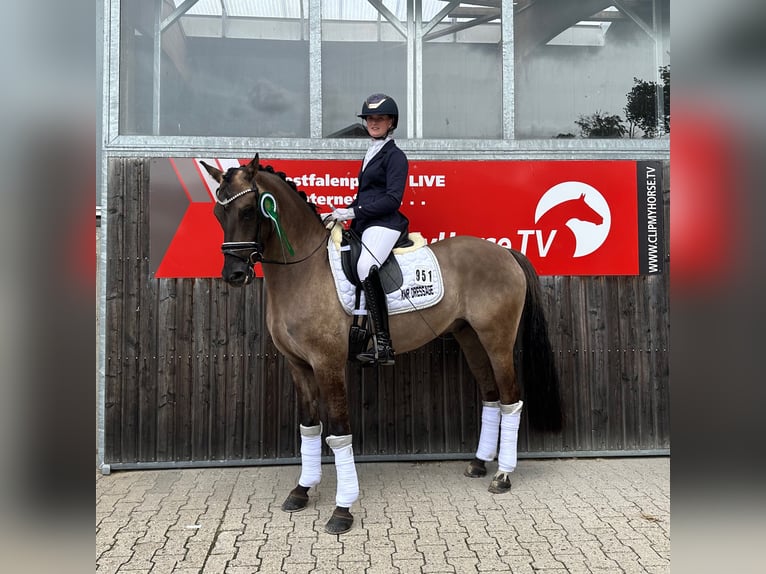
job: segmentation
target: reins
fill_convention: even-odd
[[[226,242],[222,243],[221,249],[224,255],[230,255],[247,262],[253,265],[258,262],[267,264],[288,265],[292,265],[304,262],[313,256],[322,246],[326,244],[328,238],[326,234],[321,242],[306,256],[299,259],[290,261],[282,260],[267,259],[263,257],[263,244],[259,242]],[[250,254],[245,257],[236,252],[239,251],[248,250],[252,250]]]

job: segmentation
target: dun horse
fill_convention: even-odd
[[[281,508],[291,513],[307,507],[310,487],[318,485],[321,477],[321,443],[323,430],[327,431],[326,442],[333,451],[337,476],[336,507],[324,529],[336,535],[350,530],[354,519],[349,510],[359,494],[347,400],[345,376],[351,318],[340,303],[328,257],[328,231],[312,204],[281,174],[260,165],[257,153],[248,165],[225,172],[202,163],[219,185],[214,212],[224,232],[222,278],[233,287],[251,283],[254,263],[261,261],[267,294],[267,325],[274,343],[287,360],[297,394],[300,415],[301,471],[297,486],[288,494]],[[390,316],[390,335],[397,353],[419,348],[441,334],[452,333],[459,343],[480,390],[483,405],[479,444],[474,459],[468,464],[464,475],[472,477],[486,476],[485,462],[498,458],[498,469],[490,484],[489,492],[502,493],[511,490],[509,473],[516,468],[518,431],[523,403],[527,408],[531,428],[558,433],[562,424],[557,372],[554,366],[537,274],[525,256],[476,237],[458,236],[429,245],[440,265],[444,289],[443,299],[429,308]],[[520,362],[525,386],[523,400],[514,362],[514,346],[521,325]],[[329,429],[321,428],[319,400],[326,406]]]

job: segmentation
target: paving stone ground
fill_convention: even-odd
[[[299,466],[124,471],[96,476],[96,567],[97,573],[161,574],[338,573],[371,574],[504,572],[553,574],[662,573],[670,572],[670,460],[666,457],[646,458],[521,460],[512,477],[512,492],[497,496],[486,491],[491,478],[469,479],[461,475],[466,461],[410,463],[359,463],[360,500],[351,508],[356,521],[351,532],[337,537],[322,530],[334,507],[335,471],[333,464],[323,464],[322,484],[312,491],[308,509],[291,515],[281,511],[279,506],[300,475]]]

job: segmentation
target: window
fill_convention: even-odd
[[[401,113],[397,137],[415,139],[541,139],[598,137],[651,138],[667,136],[669,64],[669,0],[485,0],[470,2],[443,0],[135,0],[121,2],[119,135],[303,138],[340,138],[364,136],[362,125],[356,116],[366,95],[384,92],[396,99]],[[321,19],[309,10],[321,7]]]
[[[133,0],[121,3],[120,134],[246,137],[307,137],[309,132],[309,57],[307,0],[284,0],[279,3],[250,0],[166,0],[162,3],[160,49],[158,58],[154,40],[158,20],[154,0]]]
[[[588,0],[566,2],[521,0],[516,3],[514,22],[515,80],[515,136],[520,139],[533,138],[582,137],[641,137],[647,134],[631,125],[625,110],[635,78],[654,84],[660,88],[648,97],[650,105],[663,97],[661,68],[669,64],[668,0],[636,0],[612,5],[608,2]],[[657,130],[656,136],[664,135],[664,130]]]

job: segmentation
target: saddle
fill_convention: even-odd
[[[364,247],[358,234],[350,229],[343,229],[341,240],[341,262],[343,271],[347,279],[360,290],[361,286],[357,271],[357,263]],[[385,294],[392,293],[400,289],[403,283],[403,275],[398,261],[392,251],[380,267],[379,273]],[[404,230],[394,246],[394,249],[410,247],[415,244],[409,237],[408,231]]]

